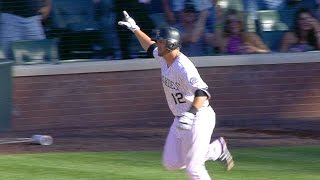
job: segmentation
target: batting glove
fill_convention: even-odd
[[[133,32],[140,29],[140,27],[136,24],[135,20],[131,17],[130,17],[126,11],[123,11],[123,13],[125,18],[124,20],[126,21],[120,21],[119,20],[118,25],[125,26]]]
[[[177,128],[184,130],[191,130],[193,125],[193,120],[194,122],[195,115],[189,112],[185,112],[181,114],[183,115],[179,117],[178,121],[179,121],[177,125]]]

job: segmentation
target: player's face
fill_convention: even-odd
[[[158,54],[159,56],[163,56],[168,53],[171,52],[167,49],[166,45],[167,47],[167,41],[164,39],[159,39],[158,41],[157,39]]]

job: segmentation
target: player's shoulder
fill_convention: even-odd
[[[196,68],[195,67],[192,61],[186,56],[182,53],[181,53],[178,58],[178,63],[177,63],[179,67],[186,69],[192,68]]]

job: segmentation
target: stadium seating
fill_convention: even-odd
[[[0,60],[5,59],[4,53],[2,48],[0,46]]]
[[[265,43],[271,50],[275,52],[278,51],[279,47],[278,47],[282,37],[284,33],[285,32],[289,29],[286,23],[282,22],[279,12],[276,10],[261,10],[256,13],[258,13],[259,23],[259,34]]]
[[[100,53],[102,49],[101,45],[101,32],[98,27],[98,23],[95,21],[94,6],[93,2],[90,0],[67,0],[69,1],[61,0],[53,0],[52,5],[52,18],[51,29],[49,33],[51,37],[60,39],[59,44],[60,59],[73,59],[78,58],[83,59],[92,58],[96,53]]]
[[[220,7],[224,9],[235,9],[239,11],[244,11],[243,3],[242,0],[220,0],[217,2]]]
[[[280,20],[287,25],[288,29],[292,29],[294,25],[295,14],[297,10],[298,9],[287,9],[279,11],[278,10]]]
[[[57,47],[57,39],[45,39],[43,40],[32,40],[16,41],[12,43],[13,56],[14,58],[15,64],[27,64],[46,63],[54,63],[54,64],[59,62],[59,55]]]
[[[97,29],[98,26],[94,20],[94,9],[93,4],[91,0],[67,0],[69,1],[63,0],[53,0],[52,9],[53,26],[60,29],[67,29],[71,31],[81,31],[88,30]]]
[[[263,31],[283,31],[288,30],[288,26],[280,20],[280,16],[278,11],[276,10],[260,10],[259,12],[258,10],[258,15],[260,23],[260,29]]]

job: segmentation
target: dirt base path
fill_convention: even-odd
[[[168,127],[145,127],[141,128],[131,127],[112,128],[99,126],[99,127],[80,128],[54,129],[30,131],[15,131],[0,133],[0,139],[7,138],[28,138],[35,134],[44,134],[51,135],[55,142],[49,146],[42,146],[29,143],[7,144],[0,144],[0,154],[28,153],[51,152],[60,152],[99,151],[108,151],[121,150],[125,151],[132,150],[162,150],[165,139],[167,133]],[[213,139],[220,136],[224,136],[228,143],[229,148],[255,147],[274,146],[307,145],[320,145],[320,133],[315,131],[293,131],[275,130],[238,129],[226,128],[217,128],[214,133]]]

